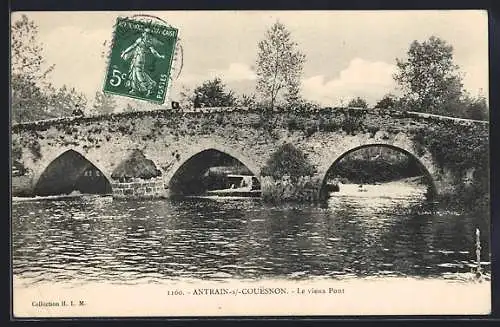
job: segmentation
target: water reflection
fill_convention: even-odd
[[[257,199],[211,199],[189,198],[175,200],[117,201],[101,197],[45,201],[13,202],[13,252],[14,274],[34,282],[60,280],[87,280],[135,283],[139,280],[153,282],[166,279],[187,278],[203,279],[216,278],[250,278],[259,277],[300,278],[308,276],[331,276],[335,277],[395,275],[400,276],[441,276],[446,273],[468,272],[474,259],[474,229],[479,226],[482,231],[483,261],[489,261],[487,217],[439,210],[423,200],[422,194],[416,188],[409,193],[380,197],[384,188],[376,188],[377,197],[367,191],[362,195],[335,193],[326,207],[285,205],[279,206],[265,205]]]

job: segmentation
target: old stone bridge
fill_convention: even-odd
[[[86,117],[71,117],[12,125],[13,160],[26,171],[12,181],[14,195],[54,194],[75,184],[89,166],[94,167],[114,186],[111,175],[115,168],[135,150],[139,150],[161,170],[161,183],[167,192],[174,176],[178,179],[189,178],[190,170],[185,168],[196,161],[198,167],[214,164],[213,153],[223,153],[237,159],[259,178],[263,165],[281,144],[290,143],[304,152],[307,158],[315,167],[317,179],[324,181],[328,171],[346,154],[362,147],[383,146],[398,150],[416,159],[430,178],[433,190],[439,194],[450,192],[460,183],[467,184],[474,175],[475,167],[469,165],[465,171],[454,171],[453,165],[446,165],[433,148],[424,141],[426,135],[449,137],[450,132],[466,140],[473,139],[488,142],[488,123],[408,112],[384,110],[345,108],[324,108],[319,110],[303,112],[263,112],[241,108],[214,108],[200,112],[178,112],[170,110],[148,111]],[[444,146],[452,150],[463,151],[464,144],[458,145],[452,140]],[[477,145],[473,142],[469,145],[472,150]]]

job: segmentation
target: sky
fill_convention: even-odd
[[[405,58],[410,44],[415,40],[421,42],[433,35],[443,39],[454,48],[454,60],[464,75],[464,88],[474,96],[479,94],[488,95],[488,24],[486,11],[443,11],[170,11],[141,12],[159,17],[178,29],[183,52],[183,67],[178,78],[173,81],[169,100],[179,101],[179,94],[183,88],[192,89],[206,80],[218,76],[237,94],[249,94],[255,91],[255,66],[258,42],[263,39],[267,29],[277,20],[285,24],[300,49],[306,56],[301,83],[303,97],[326,106],[344,105],[353,97],[363,97],[372,106],[387,93],[397,93],[392,76],[395,71],[396,58]],[[96,92],[102,89],[106,68],[106,60],[101,56],[112,40],[114,24],[118,16],[131,16],[139,12],[26,12],[27,16],[39,26],[39,39],[43,44],[46,63],[56,65],[49,78],[55,86],[67,85],[83,92],[91,102]],[[12,13],[11,21],[15,21],[23,12]]]

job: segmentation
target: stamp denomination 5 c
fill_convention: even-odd
[[[178,30],[172,27],[156,23],[148,22],[126,18],[118,18],[115,26],[114,37],[103,91],[107,93],[116,94],[159,103],[164,103],[166,90],[168,84],[175,47],[177,40]]]

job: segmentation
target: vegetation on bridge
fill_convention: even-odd
[[[358,133],[370,133],[372,138],[379,131],[391,134],[404,133],[410,134],[417,147],[416,151],[421,154],[426,148],[441,169],[452,174],[454,181],[452,186],[456,191],[443,200],[455,202],[470,208],[487,208],[489,204],[489,133],[487,124],[441,118],[416,116],[412,113],[382,110],[376,115],[372,115],[370,119],[365,119],[367,114],[377,113],[371,111],[342,109],[336,114],[322,110],[314,114],[306,112],[300,113],[289,113],[283,125],[290,131],[302,131],[305,137],[312,137],[315,133],[336,131],[354,135]],[[473,171],[469,181],[465,181],[467,174]],[[397,121],[389,119],[398,117]]]
[[[147,159],[141,151],[136,148],[130,155],[130,156],[118,165],[113,172],[111,176],[113,179],[121,181],[127,181],[131,180],[135,178],[146,179],[150,179],[161,175],[161,171],[157,168],[152,160]]]
[[[456,186],[474,190],[461,192],[472,197],[478,197],[487,200],[488,186],[488,125],[484,123],[448,119],[400,111],[339,108],[324,108],[311,110],[277,111],[262,115],[260,110],[235,107],[231,110],[221,109],[208,114],[203,112],[174,112],[167,110],[119,113],[101,116],[64,118],[53,121],[44,121],[12,125],[13,156],[19,159],[29,153],[35,162],[41,155],[41,143],[51,146],[72,147],[85,149],[98,148],[107,142],[118,137],[134,138],[139,141],[156,142],[164,138],[166,134],[171,135],[174,139],[198,135],[216,135],[237,141],[248,142],[248,133],[239,133],[243,130],[253,129],[252,139],[264,142],[276,142],[286,132],[308,138],[321,137],[321,133],[330,132],[344,133],[348,135],[367,133],[372,137],[388,138],[400,133],[412,136],[417,146],[416,151],[427,149],[441,167],[449,172],[456,172]],[[464,185],[463,176],[473,167],[477,167],[473,177],[472,185]],[[467,203],[473,200],[465,199]],[[176,154],[172,153],[173,160]]]
[[[445,170],[453,175],[454,183],[456,190],[450,197],[442,200],[454,202],[470,209],[479,209],[483,210],[489,208],[490,202],[489,191],[489,150],[488,131],[484,125],[473,124],[466,126],[458,132],[452,124],[447,124],[443,123],[438,126],[419,129],[414,135],[414,141],[427,149],[432,155],[439,168]],[[464,181],[469,171],[473,171],[470,181]]]

